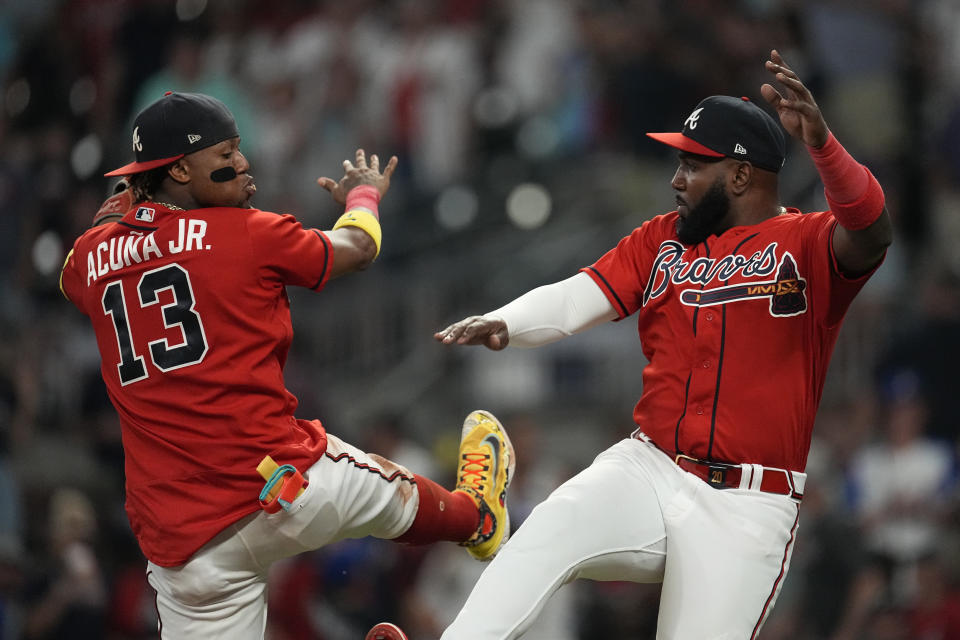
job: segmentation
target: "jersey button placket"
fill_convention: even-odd
[[[722,334],[723,328],[718,311],[712,308],[701,308],[698,318],[699,322],[696,327],[694,349],[690,363],[690,382],[688,400],[688,411],[681,431],[680,446],[686,449],[704,445],[709,442],[710,436],[712,408],[717,390],[717,376],[715,368],[722,345]]]

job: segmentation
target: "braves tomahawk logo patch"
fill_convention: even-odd
[[[777,243],[773,242],[750,256],[732,255],[718,259],[701,257],[689,262],[682,260],[684,246],[671,240],[661,244],[644,297],[644,305],[664,292],[670,282],[675,285],[694,284],[702,285],[703,289],[684,289],[679,296],[684,305],[700,307],[718,305],[741,301],[766,298],[770,299],[770,315],[778,317],[787,317],[801,314],[807,310],[806,280],[799,275],[796,261],[788,250],[777,260]],[[713,280],[726,281],[738,273],[742,276],[758,278],[753,281],[715,287],[707,287]],[[759,279],[765,276],[774,276],[773,278]]]
[[[798,276],[796,263],[790,253],[785,253],[779,264],[776,279],[751,283],[726,286],[702,290],[685,289],[681,294],[681,301],[688,306],[708,306],[758,298],[770,298],[770,313],[774,316],[794,316],[804,312],[807,308],[805,295],[806,281]]]

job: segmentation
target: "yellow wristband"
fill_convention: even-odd
[[[363,230],[374,240],[376,248],[376,253],[374,259],[379,255],[381,246],[382,232],[379,221],[376,216],[369,212],[361,210],[352,210],[344,213],[336,222],[333,227],[334,230],[347,226],[352,226]]]

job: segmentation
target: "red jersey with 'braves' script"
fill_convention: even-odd
[[[320,422],[294,418],[297,400],[284,386],[283,369],[292,337],[287,284],[321,290],[328,278],[333,255],[329,239],[319,230],[305,229],[294,217],[255,210],[223,207],[176,211],[152,202],[131,209],[120,221],[92,228],[78,238],[64,266],[61,283],[64,294],[92,321],[102,361],[101,370],[108,394],[120,417],[125,458],[127,515],[146,558],[161,566],[179,566],[222,529],[259,508],[258,497],[264,482],[255,469],[265,455],[303,471],[324,454],[327,436]]]
[[[830,211],[805,214],[793,209],[754,225],[734,227],[691,247],[680,244],[675,234],[676,212],[650,219],[592,265],[583,269],[602,289],[622,319],[638,311],[638,330],[647,363],[642,376],[643,390],[634,412],[636,424],[663,450],[716,461],[747,463],[803,471],[830,358],[845,312],[870,274],[851,280],[841,274],[833,254],[831,238],[836,222]]]

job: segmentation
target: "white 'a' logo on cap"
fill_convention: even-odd
[[[197,134],[188,134],[188,140],[190,144],[192,144],[200,140],[201,136]]]
[[[699,118],[703,109],[702,107],[694,110],[690,115],[685,121],[684,125],[690,129],[694,129],[697,127]]]
[[[139,135],[139,126],[134,128],[132,136],[132,147],[135,152],[142,151],[142,146]]]

